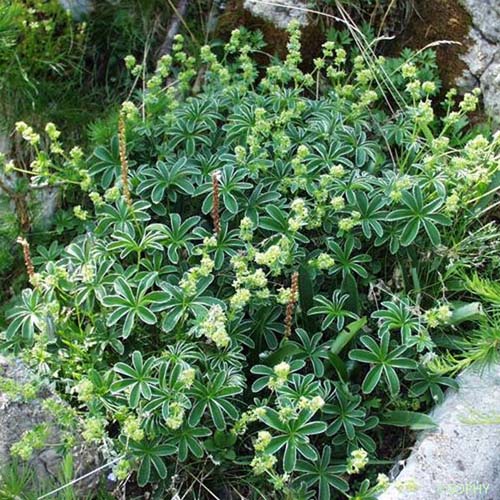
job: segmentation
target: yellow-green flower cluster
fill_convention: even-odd
[[[401,73],[404,79],[412,79],[416,78],[417,74],[417,68],[414,64],[407,62],[401,66]]]
[[[254,260],[259,265],[268,266],[273,275],[279,275],[284,267],[290,259],[290,249],[291,245],[289,240],[286,236],[282,236],[278,243],[272,245],[262,252],[256,252]]]
[[[123,459],[119,461],[114,469],[114,474],[119,481],[122,481],[126,479],[130,474],[132,470],[132,465],[129,460]]]
[[[390,483],[389,479],[387,475],[382,473],[378,473],[376,481],[377,481],[377,487],[381,490],[386,490]]]
[[[183,406],[178,402],[174,401],[169,404],[168,411],[168,416],[165,422],[167,427],[173,430],[179,429],[181,427],[184,420],[185,410]]]
[[[139,111],[136,105],[131,101],[124,101],[121,107],[121,111],[125,117],[127,121],[133,121],[139,117]]]
[[[463,112],[468,113],[475,111],[477,107],[479,101],[478,97],[481,92],[479,88],[475,88],[472,93],[465,93],[463,99],[459,105],[460,108]]]
[[[288,219],[289,229],[294,232],[298,231],[301,227],[306,226],[309,212],[304,199],[300,198],[296,198],[291,204],[291,209],[293,216]]]
[[[361,215],[358,211],[353,211],[350,217],[341,218],[338,222],[339,229],[342,231],[348,232],[352,230],[354,227],[358,225],[360,221]]]
[[[226,323],[227,319],[224,311],[220,305],[216,304],[216,305],[211,306],[205,318],[198,327],[201,334],[214,343],[219,348],[224,348],[228,346],[231,341],[226,329]]]
[[[134,441],[142,441],[145,435],[144,431],[141,427],[141,420],[137,417],[132,415],[127,417],[122,427],[122,432],[125,437]]]
[[[347,467],[347,473],[350,475],[357,474],[364,469],[368,462],[368,455],[366,451],[362,449],[357,449],[352,451],[348,460]]]
[[[251,465],[254,475],[260,475],[264,473],[272,470],[278,459],[274,455],[266,454],[262,454],[254,457],[251,462],[250,467]]]
[[[90,442],[96,443],[100,443],[104,438],[106,433],[105,429],[108,421],[101,417],[90,417],[84,421],[82,435],[85,441]]]
[[[398,178],[393,182],[389,196],[394,202],[398,202],[401,200],[403,191],[411,187],[412,182],[410,177],[406,176],[403,176]]]
[[[201,278],[209,276],[213,270],[214,266],[214,261],[204,252],[199,265],[191,267],[185,274],[181,280],[180,279],[179,285],[182,289],[187,295],[191,296],[195,294],[197,289],[196,287],[197,283]]]
[[[272,391],[280,387],[286,383],[291,369],[289,364],[283,361],[273,367],[274,376],[270,377],[267,385]]]
[[[249,217],[243,217],[241,221],[240,222],[240,237],[243,241],[248,242],[252,241],[253,237],[253,233],[254,225],[252,221]]]
[[[231,430],[232,434],[240,435],[244,434],[247,430],[248,424],[256,421],[262,418],[266,413],[265,407],[257,407],[257,408],[243,412],[241,416],[234,426]]]
[[[108,202],[114,202],[118,200],[121,196],[121,192],[119,188],[117,186],[113,186],[105,191],[104,195],[104,199]]]
[[[315,396],[312,398],[307,398],[303,396],[299,398],[297,406],[297,410],[304,410],[304,409],[312,411],[314,413],[322,409],[325,404],[324,399],[320,396]]]
[[[315,259],[311,259],[309,262],[310,265],[320,270],[328,270],[332,268],[335,264],[334,258],[327,253],[321,252]]]
[[[47,426],[42,424],[36,426],[32,429],[24,432],[20,440],[12,445],[10,449],[11,456],[16,456],[26,461],[30,459],[35,450],[43,448],[46,444],[49,434],[49,430]]]
[[[418,102],[417,106],[414,109],[414,116],[415,122],[419,124],[424,126],[430,124],[434,119],[434,111],[432,107],[431,101],[427,99],[428,100]]]
[[[92,382],[87,378],[83,378],[79,383],[74,386],[73,390],[76,392],[78,400],[84,403],[90,402],[94,396],[94,386]]]
[[[88,216],[88,211],[84,210],[80,205],[78,205],[73,208],[73,212],[76,218],[77,218],[83,221],[87,220]]]
[[[40,135],[34,131],[32,127],[27,125],[24,121],[18,121],[15,126],[16,130],[22,137],[26,141],[31,145],[36,146],[40,141]]]
[[[241,310],[247,305],[251,298],[251,291],[246,288],[240,288],[236,290],[235,294],[231,296],[230,301],[230,305],[232,310]]]
[[[448,323],[452,315],[452,313],[448,305],[445,304],[429,310],[425,313],[424,318],[430,328],[434,328],[440,325]]]
[[[231,310],[241,310],[249,302],[252,297],[252,291],[256,299],[267,299],[270,293],[267,287],[268,280],[263,270],[261,269],[249,270],[247,257],[241,255],[237,255],[231,258],[231,263],[235,272],[235,278],[232,284],[235,289],[235,293],[230,299]]]
[[[189,367],[187,368],[186,368],[181,372],[179,380],[183,384],[185,388],[189,388],[193,385],[196,375],[196,371],[193,367]]]
[[[272,439],[272,435],[267,431],[263,430],[258,432],[257,439],[254,441],[253,446],[255,451],[259,453],[260,453],[264,452],[267,447],[270,443]]]

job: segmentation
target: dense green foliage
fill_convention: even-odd
[[[486,280],[472,277],[471,267],[491,273],[498,255],[484,251],[499,233],[495,225],[479,222],[498,184],[499,137],[487,138],[468,129],[467,112],[473,111],[479,98],[472,93],[455,105],[453,91],[447,95],[442,116],[436,116],[430,102],[436,90],[431,64],[401,63],[347,52],[340,44],[327,41],[311,75],[301,72],[300,33],[291,25],[288,57],[260,74],[250,55],[261,48],[259,37],[237,29],[219,58],[207,46],[202,48],[203,86],[198,96],[190,93],[198,72],[197,60],[184,54],[182,36],[176,39],[173,56],[163,56],[154,75],[121,107],[119,131],[108,143],[98,144],[88,161],[76,150],[65,154],[55,129],[48,128],[47,149],[39,148],[40,137],[23,123],[17,129],[35,148],[37,160],[30,165],[33,183],[79,183],[91,202],[73,209],[84,228],[69,246],[53,243],[39,252],[32,272],[29,251],[26,259],[31,283],[8,314],[3,346],[22,355],[38,372],[50,378],[86,416],[84,438],[98,443],[106,460],[117,460],[113,473],[122,481],[135,471],[138,485],[159,482],[159,495],[186,493],[197,476],[216,496],[235,489],[249,498],[374,498],[388,483],[379,460],[393,458],[383,439],[390,427],[427,428],[433,422],[420,412],[442,398],[444,387],[456,385],[446,374],[467,363],[464,344],[478,348],[469,327],[478,319],[491,330],[490,343],[473,361],[483,361],[497,350],[499,333],[489,312],[499,295]],[[126,61],[133,75],[141,72],[131,56]],[[484,312],[474,295],[489,306]]]

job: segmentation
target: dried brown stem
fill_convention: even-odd
[[[219,212],[220,208],[219,179],[219,172],[215,172],[212,176],[212,187],[213,201],[212,216],[214,228],[214,232],[218,235],[220,232],[220,217]]]
[[[129,207],[132,205],[132,201],[129,187],[128,178],[128,165],[126,143],[126,129],[124,116],[121,114],[119,118],[119,150],[121,167],[121,171],[122,187],[124,196]]]
[[[21,236],[17,238],[17,242],[22,246],[23,250],[24,259],[26,268],[30,281],[33,281],[35,273],[34,268],[31,257],[30,246],[28,242],[25,238]]]
[[[287,305],[286,311],[285,322],[285,338],[289,338],[292,332],[293,316],[294,313],[298,295],[298,283],[299,273],[295,271],[292,276],[291,286],[291,290],[290,299]]]

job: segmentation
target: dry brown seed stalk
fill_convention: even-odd
[[[34,280],[33,279],[35,274],[34,267],[32,262],[30,250],[30,246],[28,242],[25,238],[21,236],[17,238],[17,242],[22,246],[23,250],[24,260],[26,268],[30,281]]]
[[[129,187],[128,178],[128,166],[126,144],[126,133],[125,120],[123,115],[121,114],[119,118],[119,150],[121,166],[121,176],[123,189],[123,193],[128,206],[132,206],[132,201]]]
[[[219,209],[220,205],[219,194],[219,173],[218,171],[212,174],[212,187],[213,201],[212,216],[214,228],[214,232],[218,235],[220,232],[220,220]]]
[[[297,300],[298,292],[298,281],[299,273],[295,271],[292,276],[291,287],[290,299],[287,305],[286,311],[285,324],[285,337],[288,338],[291,336],[292,330],[293,316]]]

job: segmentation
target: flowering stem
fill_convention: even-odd
[[[292,276],[291,288],[290,299],[287,305],[286,311],[285,324],[285,338],[290,338],[292,331],[293,315],[297,301],[298,289],[298,281],[299,273],[295,271]]]
[[[219,172],[215,172],[212,176],[212,187],[213,201],[212,216],[214,228],[214,232],[218,235],[220,232],[220,221],[219,208],[220,204],[219,195]]]
[[[123,192],[128,206],[131,207],[132,203],[131,196],[129,188],[128,179],[128,166],[126,144],[126,135],[125,120],[123,114],[120,114],[119,121],[119,150],[121,166],[121,176],[123,188]]]
[[[30,246],[28,242],[25,238],[21,236],[17,238],[17,242],[22,246],[23,250],[24,259],[26,268],[30,281],[34,282],[34,276],[35,272],[31,257],[30,250]]]

